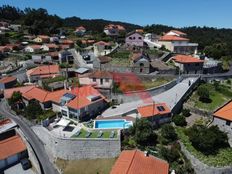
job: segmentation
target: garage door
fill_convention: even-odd
[[[4,169],[6,164],[5,161],[5,160],[0,160],[0,171],[3,167]]]
[[[18,155],[16,155],[18,154],[14,155],[10,157],[7,158],[7,165],[10,165],[17,162],[18,160]]]

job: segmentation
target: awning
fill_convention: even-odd
[[[65,119],[61,119],[57,124],[58,126],[62,126],[65,127],[69,125],[70,121]]]
[[[82,68],[78,68],[75,72],[80,73],[78,74],[82,74],[89,71],[89,69],[81,67]]]

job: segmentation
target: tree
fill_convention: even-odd
[[[151,122],[146,119],[136,119],[136,121],[133,126],[129,128],[129,132],[131,136],[132,135],[136,143],[137,144],[143,146],[151,145],[155,145],[156,144],[157,136],[153,131],[152,125]]]
[[[38,101],[33,100],[32,102],[31,100],[25,109],[25,116],[29,119],[35,119],[40,115],[44,112],[43,111]]]
[[[228,141],[228,139],[227,134],[219,130],[220,129],[216,126],[207,127],[203,125],[193,125],[192,127],[188,129],[187,134],[193,146],[194,147],[198,150],[205,154],[205,155],[209,155],[217,153],[220,148],[224,148],[229,146]]]
[[[166,160],[170,163],[171,163],[178,160],[180,157],[180,153],[178,149],[174,146],[173,145],[170,149],[165,147],[161,147],[160,152],[160,153],[164,158]]]
[[[168,142],[172,142],[176,140],[177,140],[177,135],[173,126],[169,124],[166,124],[162,126],[161,131],[161,136],[165,138]]]
[[[172,120],[175,124],[177,126],[186,126],[187,124],[185,116],[181,115],[175,115],[172,119]]]
[[[8,99],[8,102],[10,106],[11,106],[22,99],[22,95],[21,92],[17,91],[14,91],[11,97],[11,98]]]
[[[210,98],[209,87],[208,89],[206,85],[202,85],[198,87],[197,91],[198,97],[199,95],[199,100],[203,102],[208,103],[210,102]]]

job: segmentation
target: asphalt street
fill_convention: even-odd
[[[22,130],[28,141],[31,145],[32,146],[37,157],[41,165],[41,169],[44,174],[59,174],[57,170],[56,170],[54,166],[50,161],[48,156],[46,153],[44,146],[37,136],[29,126],[21,119],[16,115],[12,113],[11,113],[5,100],[2,100],[0,103],[0,114],[1,114],[15,121],[19,126],[21,130]]]

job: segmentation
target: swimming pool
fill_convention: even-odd
[[[116,119],[112,120],[95,120],[94,123],[94,128],[97,129],[123,129],[128,128],[133,125],[133,122],[131,121],[127,121],[124,119]]]

